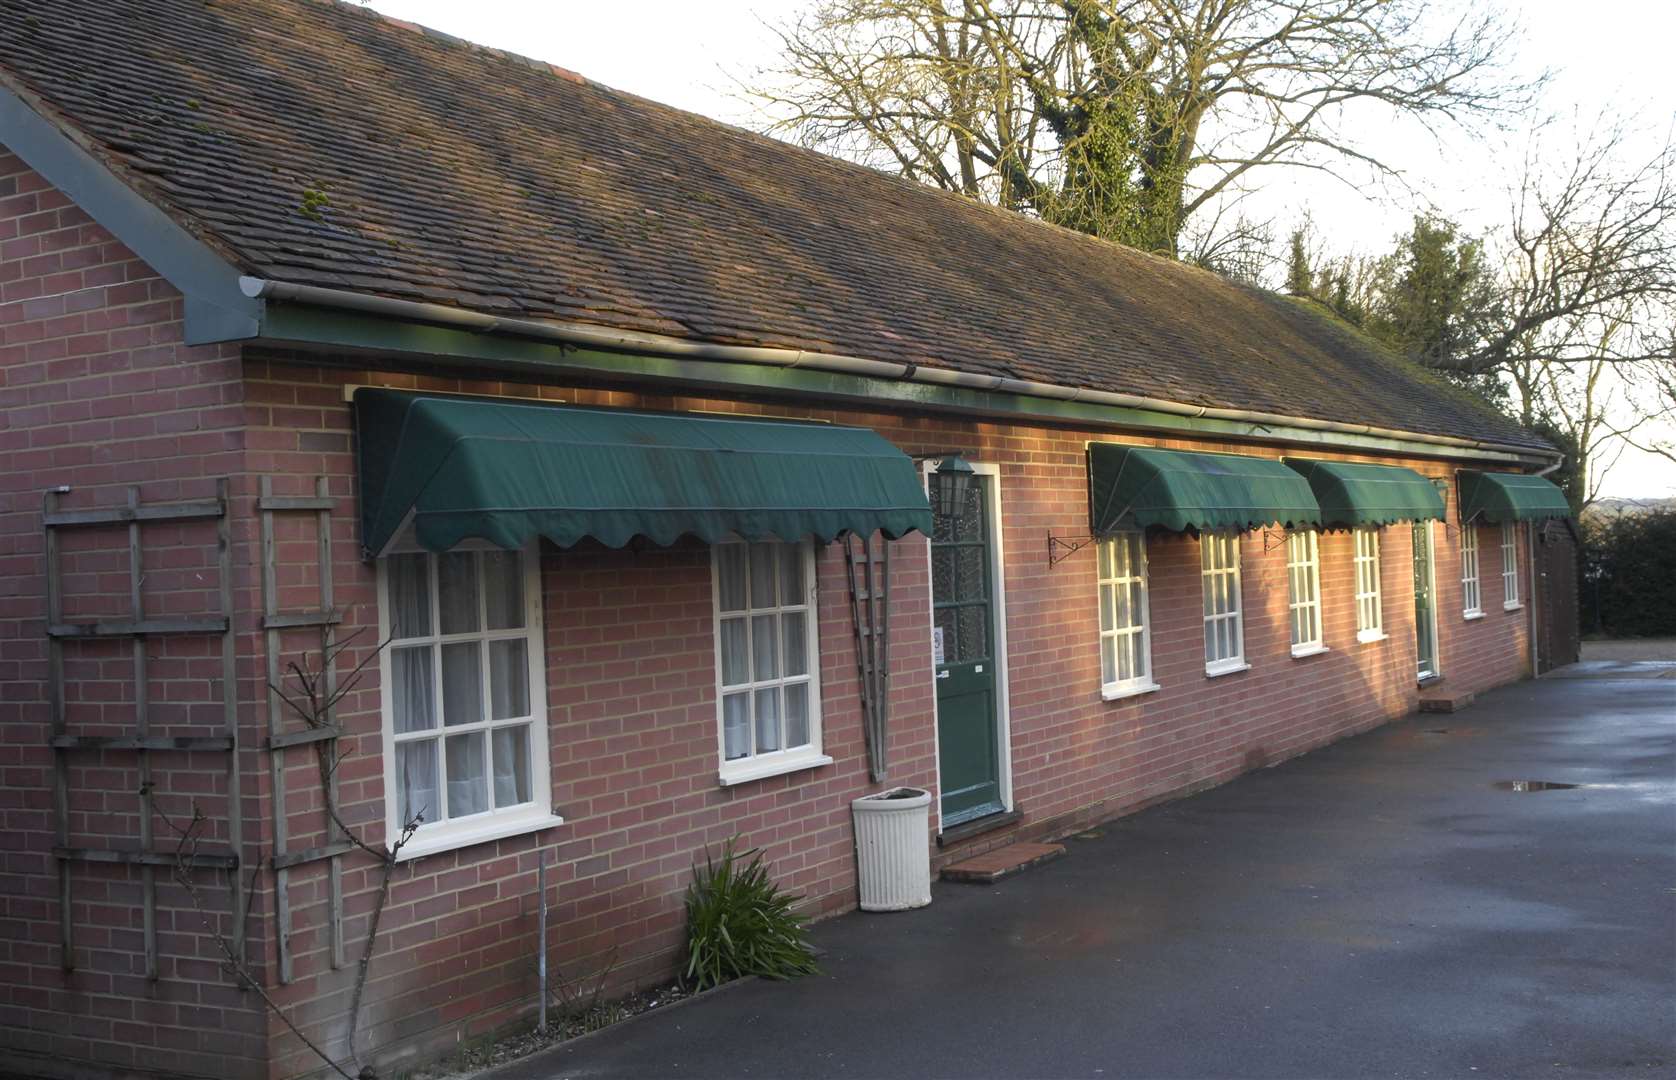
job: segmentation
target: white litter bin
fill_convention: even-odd
[[[928,824],[930,794],[924,790],[901,787],[852,800],[858,864],[859,907],[867,911],[901,911],[930,904],[930,858]]]

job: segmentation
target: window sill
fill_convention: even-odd
[[[504,815],[489,818],[481,823],[467,823],[455,828],[440,827],[434,834],[422,829],[397,854],[397,861],[401,862],[562,825],[564,818],[550,813],[534,814]]]
[[[718,775],[718,785],[725,787],[832,764],[834,760],[829,756],[818,753],[802,753],[797,755],[769,759],[764,761],[723,768]]]
[[[1383,641],[1388,639],[1388,635],[1382,631],[1359,631],[1356,639],[1358,643],[1363,644],[1373,643]]]
[[[1233,663],[1227,663],[1216,665],[1207,665],[1205,669],[1206,678],[1212,678],[1250,670],[1251,664],[1241,661]]]
[[[1293,659],[1300,659],[1330,652],[1330,648],[1322,644],[1316,644],[1305,646],[1292,646],[1290,654]]]
[[[1107,702],[1116,701],[1139,696],[1154,692],[1162,688],[1158,683],[1150,682],[1145,684],[1129,685],[1107,685],[1101,687],[1101,699]]]
[[[1484,618],[1485,614],[1482,610],[1463,612],[1463,619],[1469,621],[1478,620]]]
[[[1520,602],[1515,601],[1515,602],[1508,603],[1504,602],[1503,607],[1503,611],[1514,611],[1521,610],[1524,605]]]

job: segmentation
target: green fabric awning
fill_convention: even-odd
[[[1305,478],[1275,459],[1095,443],[1090,446],[1091,532],[1103,536],[1125,527],[1159,526],[1171,530],[1247,529],[1271,523],[1305,525],[1321,523],[1321,510]]]
[[[587,537],[617,548],[639,535],[664,546],[687,534],[712,543],[729,537],[829,540],[845,531],[898,537],[915,528],[929,534],[932,515],[912,461],[872,430],[735,417],[664,414],[365,389],[356,392],[363,547],[369,556],[380,554],[410,521],[420,546],[440,552],[474,537],[511,550],[538,535],[566,548]]]
[[[1415,471],[1404,467],[1359,463],[1285,458],[1285,464],[1305,477],[1320,506],[1323,522],[1329,525],[1385,525],[1403,521],[1443,520],[1446,516],[1444,496],[1428,479]]]
[[[1457,478],[1461,522],[1466,523],[1498,523],[1570,517],[1571,510],[1563,490],[1543,477],[1528,474],[1485,472],[1461,470]]]

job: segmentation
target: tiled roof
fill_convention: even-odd
[[[323,0],[0,0],[0,68],[16,85],[45,102],[109,164],[249,275],[527,317],[560,319],[713,342],[800,348],[1205,404],[1540,446],[1542,441],[1305,305],[1198,270],[977,204],[603,87],[556,68],[390,20],[357,6]]]

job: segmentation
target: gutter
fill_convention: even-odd
[[[1531,447],[1249,410],[1195,405],[1136,395],[969,373],[905,363],[787,348],[724,345],[570,322],[502,317],[455,307],[245,276],[238,281],[244,296],[359,312],[389,318],[427,322],[492,334],[506,334],[588,348],[646,353],[662,356],[816,370],[870,378],[967,389],[1131,409],[1141,409],[1172,415],[1392,439],[1522,457],[1553,457],[1554,452]],[[1559,468],[1560,458],[1543,472]]]

